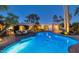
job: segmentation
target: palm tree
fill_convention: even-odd
[[[0,5],[0,11],[4,11],[8,10],[8,6],[6,5]]]
[[[74,30],[75,28],[77,32],[79,35],[79,23],[74,23]],[[79,8],[78,6],[75,10],[74,16],[78,16],[77,15],[79,16]],[[77,26],[77,27],[76,28],[76,26]]]
[[[64,29],[66,30],[65,33],[66,34],[70,33],[69,32],[69,7],[70,6],[66,5],[64,7]]]
[[[78,6],[75,10],[74,16],[79,15],[79,8]]]
[[[40,17],[36,14],[31,14],[25,17],[28,19],[24,21],[28,22],[26,23],[34,24],[38,22],[39,22]]]
[[[69,22],[72,18],[72,14],[69,13]]]

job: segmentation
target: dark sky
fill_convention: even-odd
[[[60,15],[64,17],[64,11],[63,6],[59,5],[10,5],[9,4],[8,9],[9,7],[8,12],[11,12],[18,16],[19,16],[19,20],[20,22],[24,22],[25,18],[25,16],[26,16],[32,13],[38,14],[40,17],[40,23],[45,24],[49,24],[54,23],[52,20],[52,16],[56,14],[56,15],[60,16]],[[74,22],[79,22],[79,16],[74,16],[75,8],[79,6],[70,6],[70,13],[72,14],[72,18],[71,23]],[[3,13],[5,15],[8,13],[5,13],[7,12]]]

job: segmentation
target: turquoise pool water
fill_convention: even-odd
[[[15,43],[8,46],[2,50],[3,53],[7,52],[7,53],[11,52],[9,53],[67,53],[68,51],[68,47],[72,45],[79,43],[78,42],[72,38],[68,37],[55,34],[51,32],[40,32],[36,34],[36,36],[25,38],[21,39],[21,41]]]

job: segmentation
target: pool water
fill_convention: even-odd
[[[7,53],[11,52],[9,53],[67,53],[68,51],[68,47],[70,46],[78,43],[75,39],[68,37],[55,34],[51,32],[40,32],[36,34],[36,36],[25,38],[21,39],[21,41],[15,43],[8,46],[2,50],[3,53],[7,52]]]

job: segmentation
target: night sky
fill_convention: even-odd
[[[18,16],[19,16],[19,22],[24,22],[25,18],[25,16],[26,16],[33,13],[38,14],[36,15],[40,16],[40,23],[45,24],[49,24],[54,23],[52,19],[53,15],[55,15],[55,14],[59,16],[63,16],[64,18],[64,11],[63,6],[59,5],[9,5],[8,7],[8,11],[4,12],[1,13],[6,16],[7,12],[10,12]],[[79,6],[70,6],[70,13],[72,14],[72,18],[71,23],[75,22],[79,22],[79,16],[74,16],[75,8]]]

